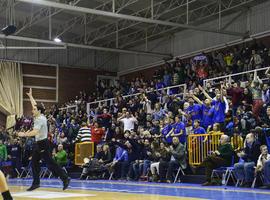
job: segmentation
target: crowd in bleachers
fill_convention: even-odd
[[[202,87],[202,80],[211,77],[269,66],[269,50],[263,45],[254,44],[248,48],[235,48],[230,51],[203,54],[188,60],[177,60],[173,63],[165,63],[163,67],[157,70],[153,79],[137,78],[130,82],[120,82],[112,88],[101,81],[97,85],[97,90],[94,94],[89,96],[83,91],[75,99],[79,112],[62,110],[55,106],[47,110],[47,114],[49,130],[49,138],[54,157],[59,164],[66,165],[74,160],[74,143],[79,142],[91,141],[95,143],[95,157],[86,159],[81,178],[91,177],[133,180],[147,180],[163,182],[174,182],[175,173],[179,168],[185,171],[188,166],[187,160],[188,156],[187,136],[193,134],[210,134],[223,133],[220,147],[205,159],[202,164],[206,169],[207,182],[203,185],[210,185],[215,184],[211,178],[212,169],[222,166],[230,166],[234,155],[236,176],[243,186],[250,186],[254,176],[254,165],[256,174],[261,172],[270,178],[267,169],[269,158],[263,145],[270,147],[267,139],[270,125],[270,87],[268,80],[264,83],[260,78],[260,74],[255,73],[250,76],[243,76],[239,79],[226,81],[216,85],[207,84],[206,87]],[[0,141],[0,163],[11,162],[14,170],[10,173],[16,176],[16,169],[20,170],[22,166],[27,166],[31,158],[32,139],[23,140],[11,139],[1,128]],[[163,91],[154,91],[167,86],[175,85],[186,82],[188,91],[181,95],[174,95],[184,91],[178,90],[169,94]],[[86,111],[86,102],[110,97],[117,97],[112,105],[105,103],[92,106],[88,115]],[[31,119],[21,117],[17,123],[16,130],[31,127]],[[138,92],[142,94],[131,98],[122,98],[123,94],[133,94]],[[269,70],[265,73],[269,78]],[[270,183],[265,181],[266,187]],[[241,158],[239,163],[237,158]],[[262,152],[260,156],[260,147]]]

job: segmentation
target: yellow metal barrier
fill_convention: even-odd
[[[76,143],[75,150],[75,165],[80,165],[84,164],[84,158],[89,158],[90,156],[93,157],[94,155],[94,143],[92,142],[85,142],[83,143]]]
[[[200,165],[205,158],[213,152],[216,151],[219,145],[219,141],[222,134],[223,136],[223,133],[219,133],[217,134],[192,134],[188,136],[188,150],[189,160],[189,164],[194,166],[196,165]]]

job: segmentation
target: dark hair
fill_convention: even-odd
[[[45,112],[45,108],[43,104],[38,104],[36,105],[38,112],[39,110],[41,114],[44,114]]]

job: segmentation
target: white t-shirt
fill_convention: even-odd
[[[48,132],[47,121],[46,117],[42,114],[40,116],[34,119],[34,128],[32,129],[35,129],[39,131],[39,133],[35,136],[35,140],[38,141],[40,141],[46,139],[48,136]]]
[[[137,119],[133,117],[129,117],[131,118],[124,118],[119,121],[123,122],[124,126],[124,133],[126,130],[130,130],[129,131],[133,129],[134,131],[134,126],[136,121],[137,123]]]

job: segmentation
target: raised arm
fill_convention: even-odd
[[[192,97],[198,104],[202,105],[203,103],[200,99],[193,94]]]
[[[269,79],[270,77],[270,68],[268,68],[265,73],[265,74]]]
[[[199,88],[205,96],[207,98],[211,100],[212,101],[213,100],[211,96],[210,98],[210,96],[200,85],[198,86]]]
[[[28,96],[30,100],[32,107],[35,107],[37,104],[35,100],[32,95],[32,88],[30,88],[28,93],[26,93]]]
[[[39,134],[39,131],[41,127],[40,128],[40,124],[35,124],[35,125],[33,129],[34,130],[29,130],[25,132],[22,131],[18,133],[18,136],[21,137],[31,137],[35,136]],[[31,102],[32,108],[34,108],[38,105],[37,104],[32,95],[32,88],[30,88],[28,93],[26,93],[28,96]]]

